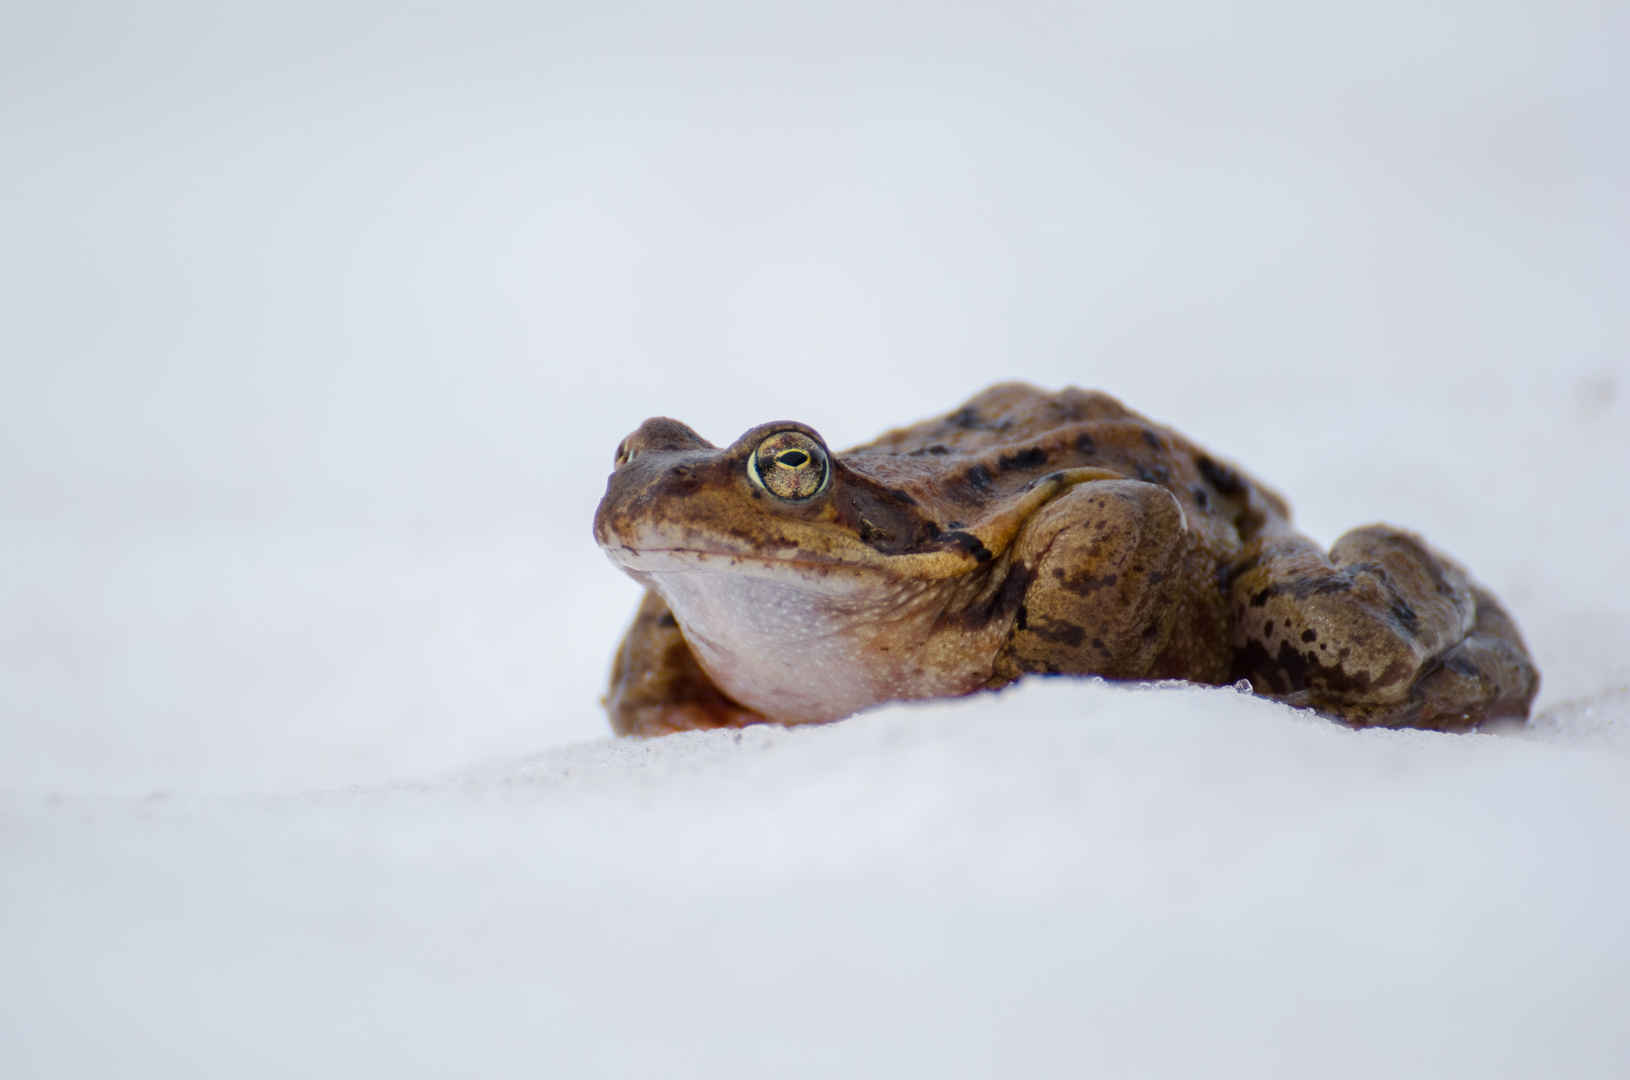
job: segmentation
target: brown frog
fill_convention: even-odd
[[[789,724],[831,721],[886,701],[951,697],[1003,686],[1030,672],[1221,684],[1247,678],[1258,692],[1357,724],[1466,730],[1491,719],[1526,717],[1539,678],[1514,624],[1495,597],[1415,535],[1377,524],[1346,533],[1327,554],[1291,528],[1286,502],[1244,473],[1106,395],[1069,388],[1053,394],[1017,383],[993,386],[947,416],[897,430],[839,455],[812,429],[792,421],[761,425],[721,450],[676,420],[652,418],[622,442],[593,529],[610,560],[649,590],[615,658],[606,706],[617,733],[642,735],[771,721]]]

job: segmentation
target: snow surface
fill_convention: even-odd
[[[122,4],[0,6],[0,1076],[1630,1076],[1630,576],[1622,567],[1630,529],[1630,14],[1619,5],[1381,3],[1338,12],[1270,4],[870,5]],[[995,697],[875,712],[827,727],[611,741],[595,700],[638,592],[595,551],[587,527],[617,441],[649,414],[676,415],[718,442],[773,417],[805,419],[840,447],[950,407],[998,377],[1105,388],[1284,491],[1316,538],[1380,519],[1419,529],[1507,598],[1545,673],[1538,715],[1527,729],[1472,736],[1350,731],[1232,690],[1033,681]]]
[[[147,1075],[674,1075],[1615,1076],[1629,1070],[1630,940],[1623,927],[1630,886],[1630,711],[1590,750],[1557,739],[1351,731],[1229,689],[1123,689],[1055,679],[960,703],[894,708],[820,729],[761,729],[565,747],[439,781],[287,797],[7,799],[6,1046],[22,1074]]]

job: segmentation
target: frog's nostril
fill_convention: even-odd
[[[672,475],[683,478],[691,477],[691,470],[684,466],[674,466],[671,471]]]

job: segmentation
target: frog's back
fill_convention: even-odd
[[[1175,431],[1139,415],[1108,394],[1068,387],[1053,394],[1019,382],[993,385],[948,415],[891,431],[840,456],[863,470],[894,474],[915,473],[920,485],[927,472],[937,477],[938,494],[964,504],[971,517],[1018,494],[1039,476],[1069,468],[1098,467],[1169,489],[1194,523],[1207,522],[1213,541],[1228,550],[1269,523],[1289,520],[1285,501],[1229,464],[1219,461]]]
[[[993,385],[948,415],[890,431],[849,453],[880,454],[923,454],[945,450],[970,453],[1042,438],[1088,423],[1144,420],[1110,395],[1068,387],[1053,394],[1023,383],[1013,382]]]

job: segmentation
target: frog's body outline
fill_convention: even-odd
[[[1000,687],[1032,672],[1223,684],[1248,678],[1257,692],[1324,712],[1354,725],[1466,730],[1493,719],[1526,717],[1539,677],[1513,622],[1493,595],[1411,533],[1378,524],[1350,531],[1326,553],[1292,529],[1287,502],[1250,476],[1103,393],[1008,383],[991,387],[951,413],[832,455],[812,428],[793,422],[759,425],[722,450],[674,419],[650,419],[623,442],[593,529],[609,558],[648,590],[615,658],[606,705],[616,732],[640,735],[762,722],[824,723],[887,701],[952,697]],[[805,446],[786,460],[827,470],[813,496],[790,499],[774,495],[749,465],[756,449]]]

